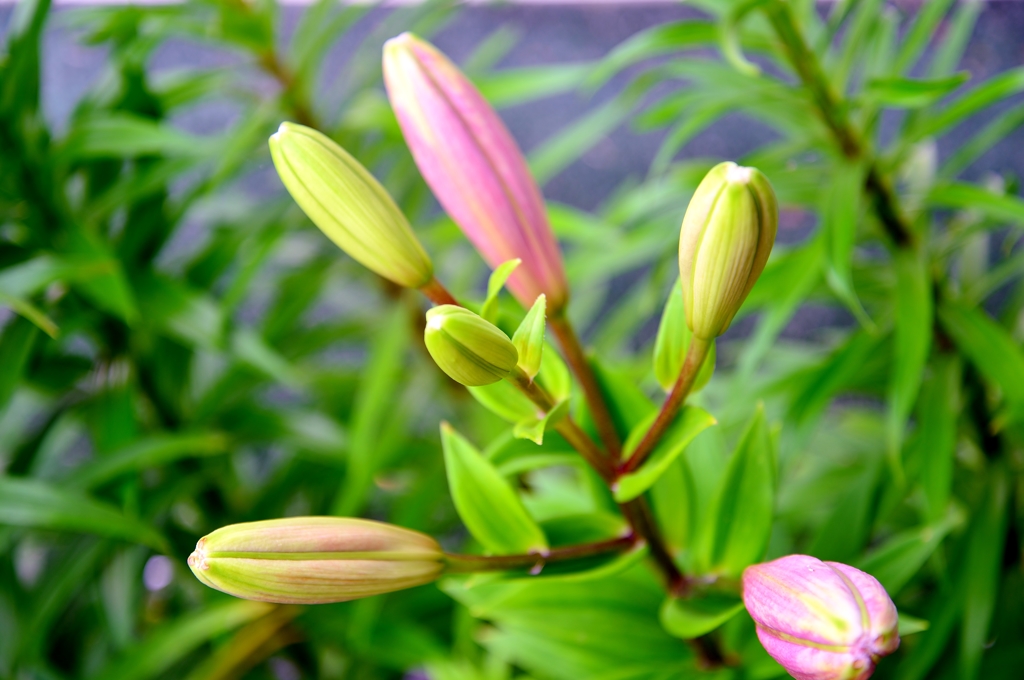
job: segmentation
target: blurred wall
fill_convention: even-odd
[[[436,36],[435,43],[457,61],[464,59],[482,39],[503,26],[517,32],[521,40],[498,66],[516,66],[596,60],[631,35],[655,24],[696,15],[692,7],[662,3],[627,3],[622,4],[465,6],[459,9]],[[625,127],[614,132],[545,187],[546,197],[588,209],[594,207],[629,175],[643,175],[658,146],[662,134],[636,134]],[[57,8],[49,30],[45,66],[45,103],[48,116],[60,127],[80,97],[101,78],[106,55],[102,50],[81,44],[80,35],[71,25],[69,9]],[[962,65],[977,80],[1024,63],[1024,3],[1019,0],[996,0],[987,2]],[[516,137],[527,150],[607,98],[623,84],[620,78],[588,101],[575,94],[557,96],[540,103],[507,109],[502,113]],[[765,140],[767,130],[745,119],[730,118],[710,128],[685,147],[682,157],[737,157]],[[153,60],[155,70],[232,64],[237,60],[230,54],[205,46],[179,43],[168,45]],[[1024,176],[1024,129],[1019,129],[975,164],[966,174],[973,179],[991,170],[1012,171]],[[227,108],[206,105],[193,111],[179,123],[194,132],[211,132],[229,125],[233,112]],[[351,41],[344,40],[335,48],[331,63],[341,70],[352,51]],[[295,5],[283,8],[283,30],[288,32],[303,9]],[[370,32],[389,11],[380,8],[370,13],[359,26]],[[0,5],[0,37],[4,34],[14,8]],[[986,121],[978,120],[965,133],[981,126]],[[913,7],[913,1],[898,4]]]

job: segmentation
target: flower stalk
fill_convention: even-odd
[[[654,421],[636,448],[618,470],[619,475],[631,473],[638,469],[652,452],[661,438],[672,423],[679,410],[683,405],[699,374],[711,346],[711,341],[693,335],[684,362],[677,379]]]
[[[445,554],[446,573],[469,573],[493,571],[527,571],[532,575],[538,575],[547,564],[628,551],[636,547],[639,540],[631,533],[627,535],[603,541],[553,548],[542,554],[532,553],[525,554],[495,555]]]

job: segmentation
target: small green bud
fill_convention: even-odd
[[[725,332],[765,266],[774,243],[778,222],[778,210],[775,194],[766,177],[755,168],[741,167],[730,161],[714,166],[701,182],[689,204],[681,226],[679,249],[680,273],[688,326],[695,335],[704,339],[711,339]]]
[[[480,386],[495,383],[507,376],[517,363],[518,353],[511,340],[498,328],[467,309],[453,305],[442,305],[427,311],[424,338],[427,349],[439,367],[454,380],[466,386]]]
[[[437,580],[444,568],[444,552],[432,537],[408,529],[368,520],[332,517],[299,517],[230,525],[217,530],[200,540],[187,562],[196,577],[204,584],[240,598],[279,603],[310,604],[347,601],[425,584]]]
[[[273,161],[282,181],[294,199],[310,219],[338,246],[365,267],[401,286],[419,288],[433,279],[432,262],[414,234],[404,215],[384,188],[362,165],[331,139],[317,131],[301,125],[285,122],[269,140]]]

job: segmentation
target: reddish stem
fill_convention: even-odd
[[[685,359],[676,382],[662,406],[654,422],[630,457],[619,469],[620,476],[635,471],[650,454],[673,421],[679,409],[683,404],[706,358],[710,345],[710,341],[693,336]]]
[[[422,293],[436,305],[459,305],[458,301],[449,292],[436,278],[432,278],[430,282],[419,288]]]
[[[580,383],[587,404],[601,440],[613,459],[617,461],[621,454],[621,443],[609,410],[589,362],[586,357],[576,332],[563,312],[560,311],[548,319],[551,328],[557,337],[570,367]]]

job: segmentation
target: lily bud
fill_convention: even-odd
[[[440,305],[427,311],[424,338],[427,349],[439,367],[454,380],[466,386],[481,386],[495,383],[507,376],[517,363],[518,353],[511,340],[500,329],[467,309],[453,305]]]
[[[527,309],[540,294],[546,294],[550,313],[556,313],[567,302],[568,292],[561,255],[549,224],[542,197],[514,140],[496,113],[467,78],[438,49],[407,32],[385,43],[383,69],[387,93],[415,162],[441,205],[493,268],[516,257],[523,261],[508,281],[509,289]]]
[[[865,680],[871,676],[879,658],[895,651],[899,645],[897,610],[883,587],[874,577],[850,566],[803,555],[791,555],[771,562],[748,567],[743,574],[743,598],[745,606],[756,624],[758,637],[768,653],[798,680]]]
[[[444,553],[434,539],[418,532],[369,520],[332,517],[300,517],[230,525],[219,529],[200,540],[187,562],[195,575],[204,584],[240,598],[279,603],[311,604],[346,601],[426,584],[438,579],[444,567]]]
[[[299,206],[324,234],[360,264],[401,286],[417,288],[428,284],[433,278],[432,262],[414,234],[405,217],[386,190],[362,165],[331,139],[317,131],[301,125],[285,122],[269,140],[273,161],[281,180]]]
[[[679,264],[688,326],[696,336],[710,340],[725,332],[765,266],[775,240],[778,221],[778,210],[775,194],[766,177],[755,168],[741,167],[730,161],[714,166],[701,182],[689,204],[682,223],[679,246]]]

